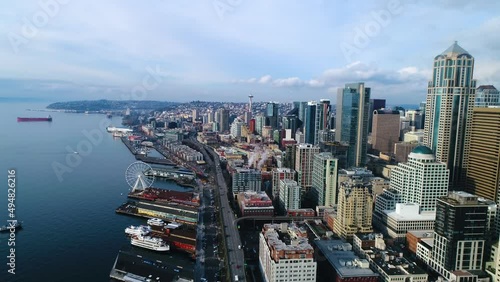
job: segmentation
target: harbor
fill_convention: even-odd
[[[194,273],[193,265],[196,258],[197,230],[200,202],[199,193],[182,191],[175,191],[153,186],[153,178],[160,187],[162,181],[174,181],[178,186],[197,189],[199,182],[196,173],[191,170],[180,165],[179,159],[172,160],[168,158],[169,154],[143,136],[128,131],[120,139],[134,157],[145,164],[141,168],[138,175],[142,175],[135,179],[127,180],[132,189],[127,195],[128,200],[115,209],[115,213],[130,216],[147,220],[149,225],[147,235],[143,240],[164,242],[170,248],[164,254],[159,252],[160,246],[153,248],[157,251],[141,249],[138,255],[136,249],[147,248],[149,244],[137,242],[143,235],[131,238],[131,249],[123,248],[119,251],[109,277],[117,281],[153,281],[157,280],[166,281],[193,281]],[[172,251],[184,255],[190,260],[187,266],[182,267],[174,266],[167,258]],[[154,220],[165,222],[165,226],[157,226],[153,224]]]

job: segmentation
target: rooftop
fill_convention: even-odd
[[[393,275],[397,276],[404,275],[426,274],[426,271],[417,266],[414,262],[409,261],[405,258],[404,258],[402,253],[397,252],[389,250],[387,251],[374,249],[375,258],[373,258],[373,262],[388,275]]]
[[[315,243],[320,251],[327,259],[330,264],[342,278],[351,277],[375,277],[379,275],[369,268],[369,262],[365,259],[360,259],[352,250],[352,245],[340,240],[317,240]]]
[[[269,248],[279,252],[284,251],[283,253],[279,253],[281,259],[287,259],[288,254],[294,255],[298,253],[311,254],[314,252],[313,247],[308,242],[307,235],[307,231],[304,227],[300,227],[293,223],[289,224],[285,223],[277,224],[265,224],[263,227],[262,233],[266,241]]]
[[[413,149],[412,152],[412,153],[419,154],[433,154],[433,151],[428,147],[421,145],[423,146],[418,146]]]
[[[451,46],[441,53],[441,55],[445,55],[450,57],[452,56],[456,56],[464,54],[470,55],[467,51],[460,46],[459,46],[457,41],[455,41]]]

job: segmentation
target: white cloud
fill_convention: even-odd
[[[266,84],[272,81],[272,77],[269,75],[264,75],[266,76],[262,76],[259,80],[259,83],[262,84]]]

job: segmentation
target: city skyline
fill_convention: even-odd
[[[255,101],[265,101],[271,94],[275,101],[287,102],[307,96],[309,100],[330,99],[335,104],[335,92],[346,83],[363,82],[373,89],[373,98],[385,98],[392,103],[418,103],[425,100],[427,82],[431,79],[431,60],[435,55],[435,50],[442,50],[456,40],[476,57],[475,77],[479,85],[499,83],[500,56],[495,50],[500,43],[497,37],[491,36],[500,24],[500,18],[493,13],[500,8],[500,4],[485,2],[480,4],[463,1],[438,1],[432,4],[422,3],[403,4],[398,1],[374,4],[320,0],[304,3],[228,1],[216,0],[193,5],[156,1],[148,5],[87,2],[83,3],[56,0],[43,3],[57,3],[49,8],[36,3],[14,3],[0,12],[4,22],[0,27],[0,32],[4,34],[0,50],[4,63],[0,69],[0,97],[30,97],[50,100],[111,99],[134,98],[133,89],[148,79],[150,87],[135,98],[180,101],[197,100],[246,101],[249,94],[255,95]],[[454,24],[442,25],[442,21],[450,21]]]

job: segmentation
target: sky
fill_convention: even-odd
[[[475,78],[479,84],[493,84],[500,88],[500,1],[480,0],[382,0],[378,1],[354,0],[194,0],[190,1],[158,0],[142,1],[120,0],[97,1],[53,0],[34,1],[1,1],[0,9],[0,97],[23,97],[58,101],[104,99],[163,100],[181,102],[197,100],[244,102],[251,93],[255,100],[284,102],[329,99],[335,102],[337,89],[347,83],[360,82],[371,88],[372,98],[385,98],[389,104],[416,104],[425,99],[433,58],[456,42],[475,57]]]

